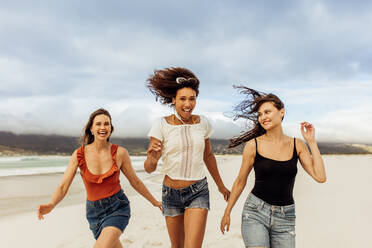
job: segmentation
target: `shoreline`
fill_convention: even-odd
[[[54,190],[57,186],[62,178],[64,172],[49,172],[47,173],[42,173],[22,175],[14,175],[0,176],[0,214],[3,216],[15,215],[20,213],[36,211],[37,204],[47,203],[49,200]],[[78,170],[67,194],[64,199],[59,205],[63,207],[72,205],[85,204],[86,194],[83,181]],[[160,191],[161,187],[154,187],[154,185],[162,185],[163,174],[147,174],[144,170],[136,171],[136,172],[140,177],[149,187],[150,191]],[[241,155],[216,155],[219,164],[223,164],[227,161],[232,160],[236,161],[234,167],[240,167],[241,159]],[[121,185],[125,193],[129,196],[138,195],[129,183],[122,173],[120,176]],[[352,158],[353,156],[358,157],[372,158],[372,154],[354,155],[325,155],[324,158],[333,159]],[[38,189],[34,192],[30,192],[29,189],[34,189]],[[299,170],[302,170],[299,163],[298,165]],[[43,182],[39,186],[38,182]]]
[[[10,216],[22,213],[36,212],[37,206],[48,202],[63,176],[63,172],[55,172],[57,173],[52,173],[32,175],[20,175],[0,177],[0,188],[2,189],[0,192],[0,210],[1,216]],[[63,207],[75,205],[85,204],[86,198],[86,194],[85,187],[79,172],[77,172],[64,199],[59,203],[57,207]],[[121,186],[127,196],[139,195],[131,186],[126,178],[121,173],[120,178]],[[153,175],[146,175],[146,178],[141,180],[146,181],[147,186],[150,186],[161,183],[162,179],[158,173]],[[35,192],[27,192],[24,188],[29,189],[35,188],[39,189]],[[37,185],[38,181],[48,185],[47,187],[42,187],[46,185]],[[150,190],[153,192],[162,190],[154,188]],[[18,186],[22,184],[22,189]]]

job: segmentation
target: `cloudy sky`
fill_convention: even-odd
[[[372,4],[365,1],[225,1],[98,1],[2,1],[0,12],[0,130],[18,133],[39,133],[79,136],[90,114],[99,107],[105,107],[112,113],[116,137],[140,137],[145,136],[155,118],[172,113],[172,109],[160,105],[145,87],[145,82],[154,69],[175,66],[187,67],[195,73],[201,81],[200,92],[195,113],[208,116],[215,129],[214,138],[227,138],[239,133],[244,125],[232,121],[228,116],[234,105],[244,98],[231,86],[241,84],[266,92],[273,92],[283,99],[286,107],[285,130],[289,135],[300,137],[299,123],[304,120],[314,123],[319,141],[365,142],[372,143],[372,32],[368,31],[372,22]]]

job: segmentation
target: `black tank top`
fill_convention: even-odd
[[[262,156],[258,153],[257,146],[257,141],[255,138],[256,148],[256,154],[253,166],[255,173],[255,184],[252,193],[259,198],[268,203],[272,205],[282,206],[294,204],[293,195],[293,190],[295,179],[297,172],[297,165],[298,157],[296,149],[296,141],[294,137],[294,145],[293,154],[291,159],[286,161],[279,161],[267,158]]]

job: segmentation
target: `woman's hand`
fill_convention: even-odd
[[[306,141],[308,143],[315,141],[315,129],[311,123],[307,122],[302,122],[301,125],[301,133],[303,137]]]
[[[223,195],[225,201],[228,201],[230,195],[230,191],[224,186],[220,189],[219,188],[219,192]]]
[[[160,158],[162,154],[162,143],[158,141],[153,141],[155,142],[150,142],[149,149],[148,147],[147,154],[147,158],[152,161],[156,161],[157,162]]]
[[[54,205],[51,203],[47,203],[49,204],[40,205],[37,210],[38,219],[40,220],[44,219],[43,215],[45,215],[49,213],[54,209]]]
[[[163,210],[162,207],[162,203],[158,201],[155,201],[153,204],[154,207],[158,207],[161,211]]]
[[[223,217],[222,218],[220,226],[220,229],[223,235],[225,231],[225,226],[226,228],[226,232],[230,231],[229,230],[230,224],[230,215],[229,215],[225,213]]]

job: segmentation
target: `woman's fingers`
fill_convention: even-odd
[[[230,191],[227,191],[224,198],[225,198],[225,201],[228,201],[230,195]]]
[[[301,125],[301,130],[303,133],[307,133],[311,131],[314,131],[315,130],[312,124],[308,122],[302,122]]]
[[[230,222],[230,218],[224,215],[221,221],[220,229],[223,235],[225,231],[225,229],[227,233],[229,230]]]
[[[152,146],[155,151],[161,151],[162,147],[161,143],[154,143]]]
[[[153,202],[153,206],[158,207],[162,212],[163,207],[162,209],[162,203],[158,201],[157,200],[154,204]]]
[[[161,153],[161,149],[150,147],[147,152],[149,153],[147,154],[155,155],[156,157],[157,153]]]
[[[158,160],[161,157],[162,153],[162,146],[161,142],[152,142],[154,143],[150,143],[150,145],[147,151],[147,153],[150,158]]]
[[[43,215],[41,213],[41,206],[39,206],[37,210],[37,216],[39,220],[43,219]]]
[[[45,204],[43,205],[39,205],[38,209],[37,210],[37,215],[39,220],[44,219],[43,215],[47,214],[52,211],[53,207],[53,205],[51,204]]]
[[[301,122],[301,126],[300,130],[303,137],[307,142],[309,142],[313,140],[315,136],[315,129],[311,123],[307,122]]]
[[[222,219],[220,226],[221,233],[224,234],[225,224],[223,220]]]
[[[221,189],[219,189],[219,191],[223,196],[225,201],[228,201],[228,199],[230,195],[230,191],[225,187]]]
[[[153,151],[158,152],[162,150],[162,145],[159,141],[159,143],[155,143],[151,144],[148,150],[148,152],[149,152]]]
[[[40,220],[44,219],[43,215],[47,213],[46,212],[45,209],[46,205],[41,205],[38,207],[37,216],[38,214],[38,219]]]
[[[157,207],[162,211],[163,210],[162,205],[161,201],[160,203],[159,201]]]
[[[312,129],[313,127],[313,125],[311,123],[307,122],[302,122],[301,124],[301,128]]]
[[[226,189],[223,195],[224,195],[224,200],[227,201],[228,201],[230,195],[230,191],[227,189]]]

